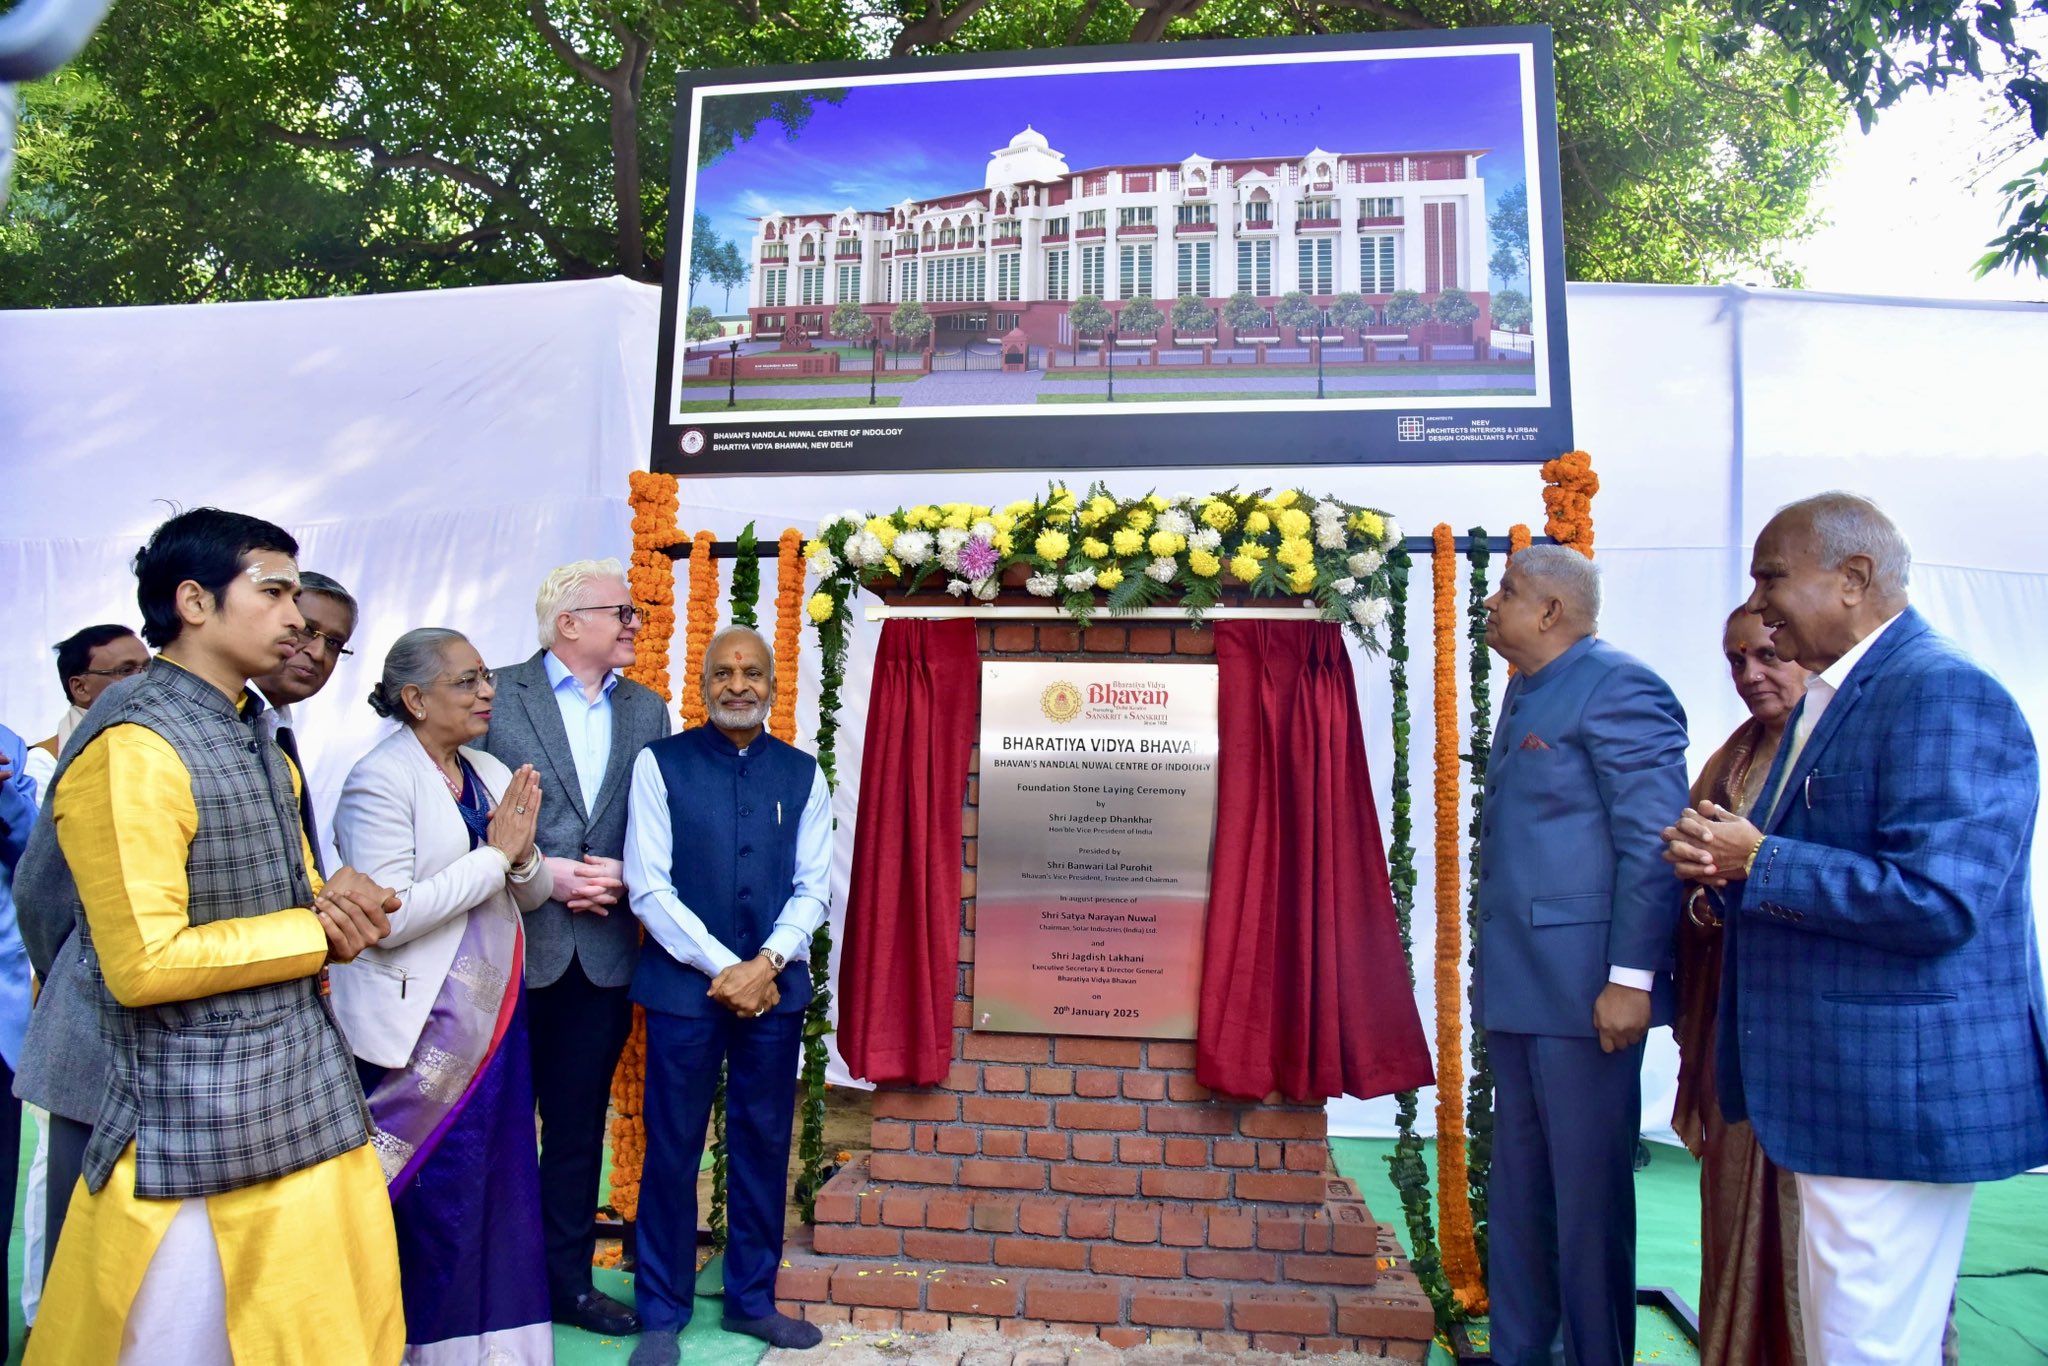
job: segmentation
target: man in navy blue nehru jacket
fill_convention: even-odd
[[[634,1366],[671,1366],[679,1360],[678,1334],[690,1319],[695,1280],[696,1174],[721,1062],[728,1068],[729,1216],[723,1327],[786,1348],[815,1347],[823,1336],[814,1325],[776,1312],[774,1288],[782,1254],[787,1173],[804,1011],[812,993],[806,955],[828,906],[831,841],[830,795],[816,759],[763,732],[775,690],[773,654],[756,631],[736,626],[715,635],[704,657],[702,687],[710,723],[649,744],[635,760],[628,809],[625,876],[633,910],[649,933],[633,980],[632,999],[647,1011],[646,1154],[638,1218],[636,1300],[643,1331],[631,1360]]]

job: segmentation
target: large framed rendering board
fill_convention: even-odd
[[[1516,28],[948,56],[921,60],[685,74],[680,82],[651,464],[677,475],[887,470],[1542,461],[1572,446],[1550,32]]]

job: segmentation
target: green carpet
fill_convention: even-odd
[[[2048,1176],[2023,1176],[1978,1188],[1965,1253],[1958,1314],[1963,1360],[1969,1366],[2039,1366],[2048,1359]],[[1673,1287],[1690,1303],[1696,1303],[1699,1273],[1697,1168],[1681,1149],[1652,1144],[1653,1164],[1638,1175],[1640,1283]],[[1385,1140],[1337,1139],[1331,1144],[1340,1171],[1358,1182],[1377,1218],[1394,1225],[1406,1242],[1385,1158],[1394,1145]],[[753,1366],[764,1352],[761,1343],[720,1330],[718,1300],[702,1298],[684,1339],[686,1360],[694,1366]],[[625,1361],[632,1340],[604,1338],[560,1326],[555,1333],[557,1366]],[[1645,1310],[1638,1336],[1640,1362],[1685,1363],[1698,1359],[1681,1335],[1662,1318]],[[9,1361],[18,1360],[22,1331],[19,1303],[21,1239],[8,1240]],[[594,1274],[599,1288],[629,1304],[632,1300],[632,1276],[601,1269]],[[34,1145],[33,1126],[24,1126],[21,1181]],[[1448,1354],[1438,1351],[1437,1362],[1449,1362]]]

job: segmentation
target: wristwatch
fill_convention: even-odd
[[[767,959],[774,971],[779,974],[787,965],[787,960],[785,956],[771,948],[763,948],[760,955]]]

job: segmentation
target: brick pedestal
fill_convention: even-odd
[[[791,1241],[777,1287],[784,1310],[822,1324],[911,1331],[1072,1332],[1124,1347],[1149,1342],[1201,1343],[1217,1350],[1361,1351],[1421,1362],[1434,1331],[1433,1314],[1388,1226],[1377,1224],[1355,1185],[1333,1172],[1322,1108],[1216,1098],[1194,1080],[1194,1043],[971,1031],[978,779],[968,775],[954,1062],[941,1088],[884,1088],[875,1096],[870,1144],[820,1192],[811,1238]],[[1152,659],[1213,654],[1210,632],[1171,621],[1075,627],[1053,621],[981,627],[984,658]]]

